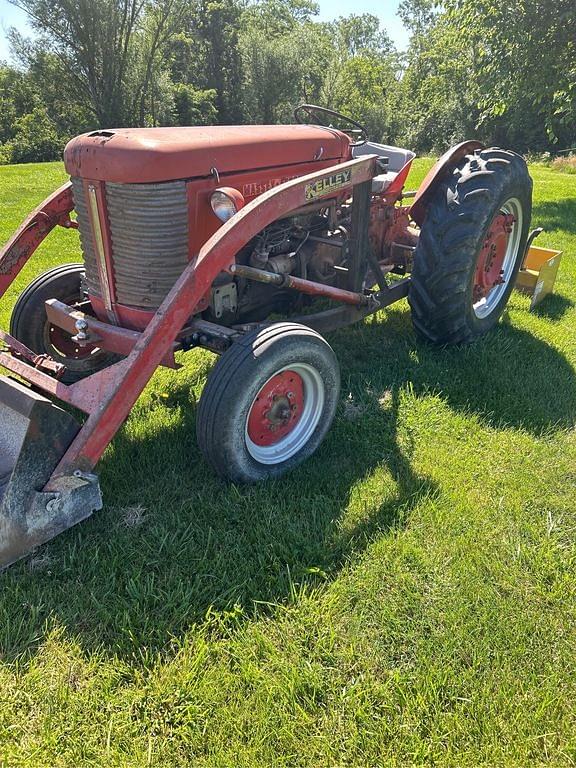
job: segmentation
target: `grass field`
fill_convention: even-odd
[[[0,576],[0,766],[212,766],[222,768],[253,766],[571,766],[576,764],[576,210],[576,176],[534,166],[535,196],[534,224],[547,227],[538,243],[565,251],[555,295],[531,315],[527,298],[515,293],[500,328],[470,348],[440,350],[416,342],[405,301],[360,325],[329,336],[342,365],[341,407],[328,438],[313,459],[286,479],[258,487],[232,488],[215,479],[199,456],[194,437],[195,404],[215,358],[207,352],[190,353],[181,372],[158,371],[100,465],[105,509]],[[66,177],[60,164],[0,167],[0,242],[4,242],[27,212]],[[79,259],[75,233],[55,232],[20,278],[16,291],[48,265]],[[0,321],[6,327],[15,291],[2,302]],[[431,163],[420,160],[410,182],[417,183]]]

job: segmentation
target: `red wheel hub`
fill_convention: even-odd
[[[473,291],[473,301],[477,302],[486,297],[494,287],[504,282],[503,275],[503,265],[507,250],[509,238],[516,220],[512,214],[506,214],[502,212],[498,212],[493,219],[488,230],[485,241],[479,256],[476,268]]]
[[[48,330],[50,343],[54,349],[58,351],[64,358],[81,360],[90,356],[96,347],[89,345],[81,346],[77,343],[73,341],[72,336],[57,326],[50,325]]]
[[[254,400],[248,418],[247,428],[248,436],[253,443],[259,446],[269,446],[276,443],[289,434],[301,417],[304,405],[304,385],[301,376],[292,370],[285,370],[275,375],[267,381]]]

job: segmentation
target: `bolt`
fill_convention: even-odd
[[[50,513],[54,513],[58,511],[59,507],[59,498],[57,497],[48,501],[46,505],[46,511]]]

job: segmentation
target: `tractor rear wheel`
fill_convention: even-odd
[[[233,482],[250,483],[279,476],[292,469],[313,454],[325,436],[333,420],[338,400],[340,379],[338,363],[331,347],[318,333],[302,325],[285,322],[259,329],[245,336],[222,356],[211,373],[200,400],[197,419],[197,437],[199,446],[208,461],[217,473]]]
[[[35,353],[48,355],[67,368],[61,380],[65,383],[73,383],[106,367],[120,359],[117,355],[112,354],[90,345],[81,347],[72,340],[72,336],[49,322],[46,314],[45,303],[48,299],[57,299],[68,305],[75,305],[83,300],[81,281],[84,274],[84,266],[80,264],[66,264],[47,271],[34,280],[22,293],[15,304],[10,323],[10,333]]]
[[[449,178],[438,186],[428,206],[415,255],[409,298],[414,326],[419,336],[436,344],[468,343],[486,332],[497,323],[506,305],[524,255],[530,225],[532,184],[524,159],[513,152],[492,148],[477,151],[460,162]]]

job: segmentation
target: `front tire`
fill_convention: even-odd
[[[281,476],[311,456],[324,438],[333,421],[338,400],[340,379],[338,363],[332,349],[320,335],[311,329],[295,323],[277,323],[246,335],[222,356],[211,373],[200,400],[197,419],[197,436],[199,447],[208,461],[219,475],[237,483],[251,483]]]
[[[513,152],[492,148],[477,151],[459,163],[450,178],[439,185],[428,206],[415,255],[409,297],[414,327],[421,338],[439,345],[469,343],[492,328],[498,321],[506,305],[523,258],[530,227],[532,184],[524,159]]]
[[[57,299],[70,306],[81,302],[84,298],[81,285],[85,267],[81,264],[66,264],[47,271],[34,280],[22,293],[15,304],[10,323],[10,333],[35,353],[47,355],[67,367],[61,381],[68,384],[76,382],[118,361],[118,356],[89,345],[82,348],[74,343],[70,334],[49,323],[46,313],[45,302],[50,299]]]

